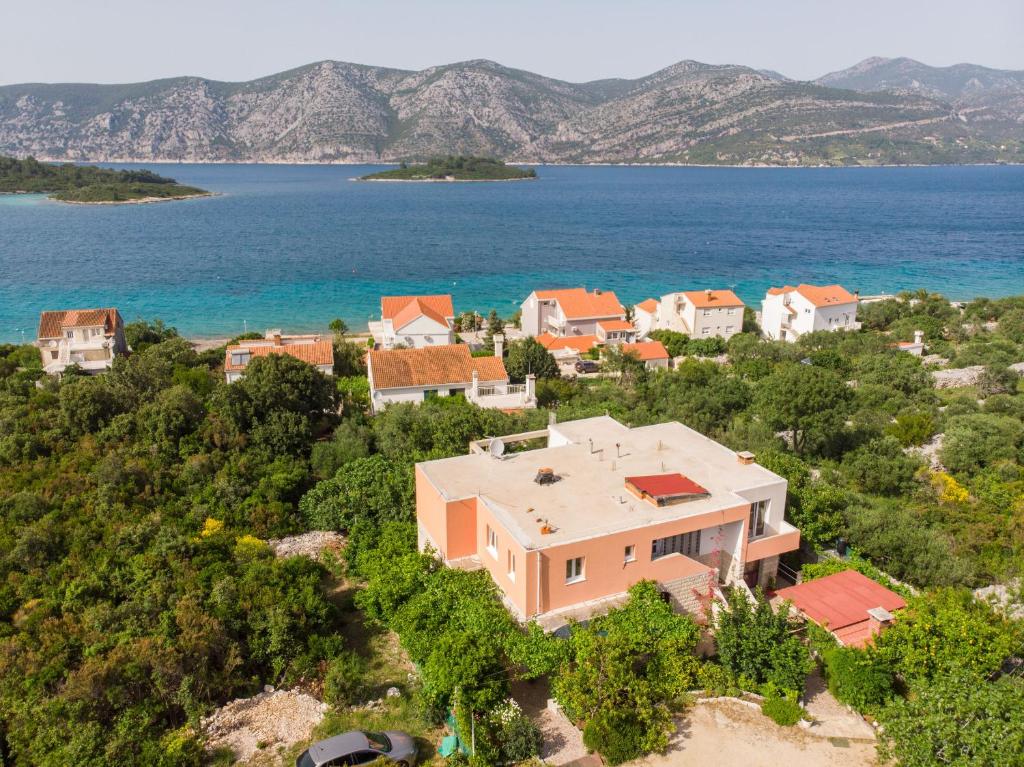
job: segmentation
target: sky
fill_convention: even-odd
[[[0,84],[31,82],[134,82],[186,74],[231,81],[248,80],[327,58],[414,70],[479,57],[569,81],[643,76],[682,59],[774,69],[792,78],[811,79],[871,56],[907,56],[938,67],[964,61],[999,68],[1024,70],[1024,0],[619,0],[228,0],[10,0],[0,4]]]

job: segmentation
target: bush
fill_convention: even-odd
[[[824,661],[829,689],[838,700],[851,706],[858,711],[862,712],[883,704],[894,695],[894,676],[890,668],[872,653],[845,647],[836,647],[824,653]]]
[[[335,706],[341,706],[350,705],[357,702],[363,689],[363,679],[367,670],[367,665],[364,659],[353,651],[343,651],[329,663],[324,679],[323,690],[323,697],[325,701]]]
[[[486,761],[502,764],[519,763],[535,757],[540,753],[541,735],[539,729],[522,711],[518,704],[510,698],[490,711],[484,719],[483,724],[487,743],[482,750],[478,730],[477,755],[490,757]]]
[[[583,729],[583,742],[587,748],[599,753],[607,764],[616,765],[643,756],[646,751],[644,746],[645,734],[645,727],[633,713],[628,711],[607,711],[599,714],[591,719]]]
[[[780,726],[793,726],[805,716],[805,712],[797,701],[796,693],[792,691],[782,691],[770,686],[766,690],[765,698],[762,704],[762,712]]]

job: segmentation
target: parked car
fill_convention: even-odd
[[[574,367],[577,373],[594,373],[599,371],[600,367],[597,361],[587,359],[583,359],[576,362]]]
[[[295,767],[356,767],[370,763],[382,757],[403,767],[413,767],[417,754],[414,739],[406,733],[397,731],[373,732],[351,731],[337,735],[314,744],[297,758]]]

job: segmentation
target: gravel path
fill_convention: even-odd
[[[344,537],[333,531],[314,531],[299,535],[276,539],[267,540],[267,544],[278,557],[307,556],[316,559],[324,550],[331,550],[336,553],[340,551],[345,541]]]

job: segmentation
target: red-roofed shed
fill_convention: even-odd
[[[854,570],[847,570],[815,580],[806,582],[774,592],[775,596],[789,601],[808,618],[831,632],[846,646],[861,647],[882,629],[885,614],[906,607],[906,602],[901,596]]]

